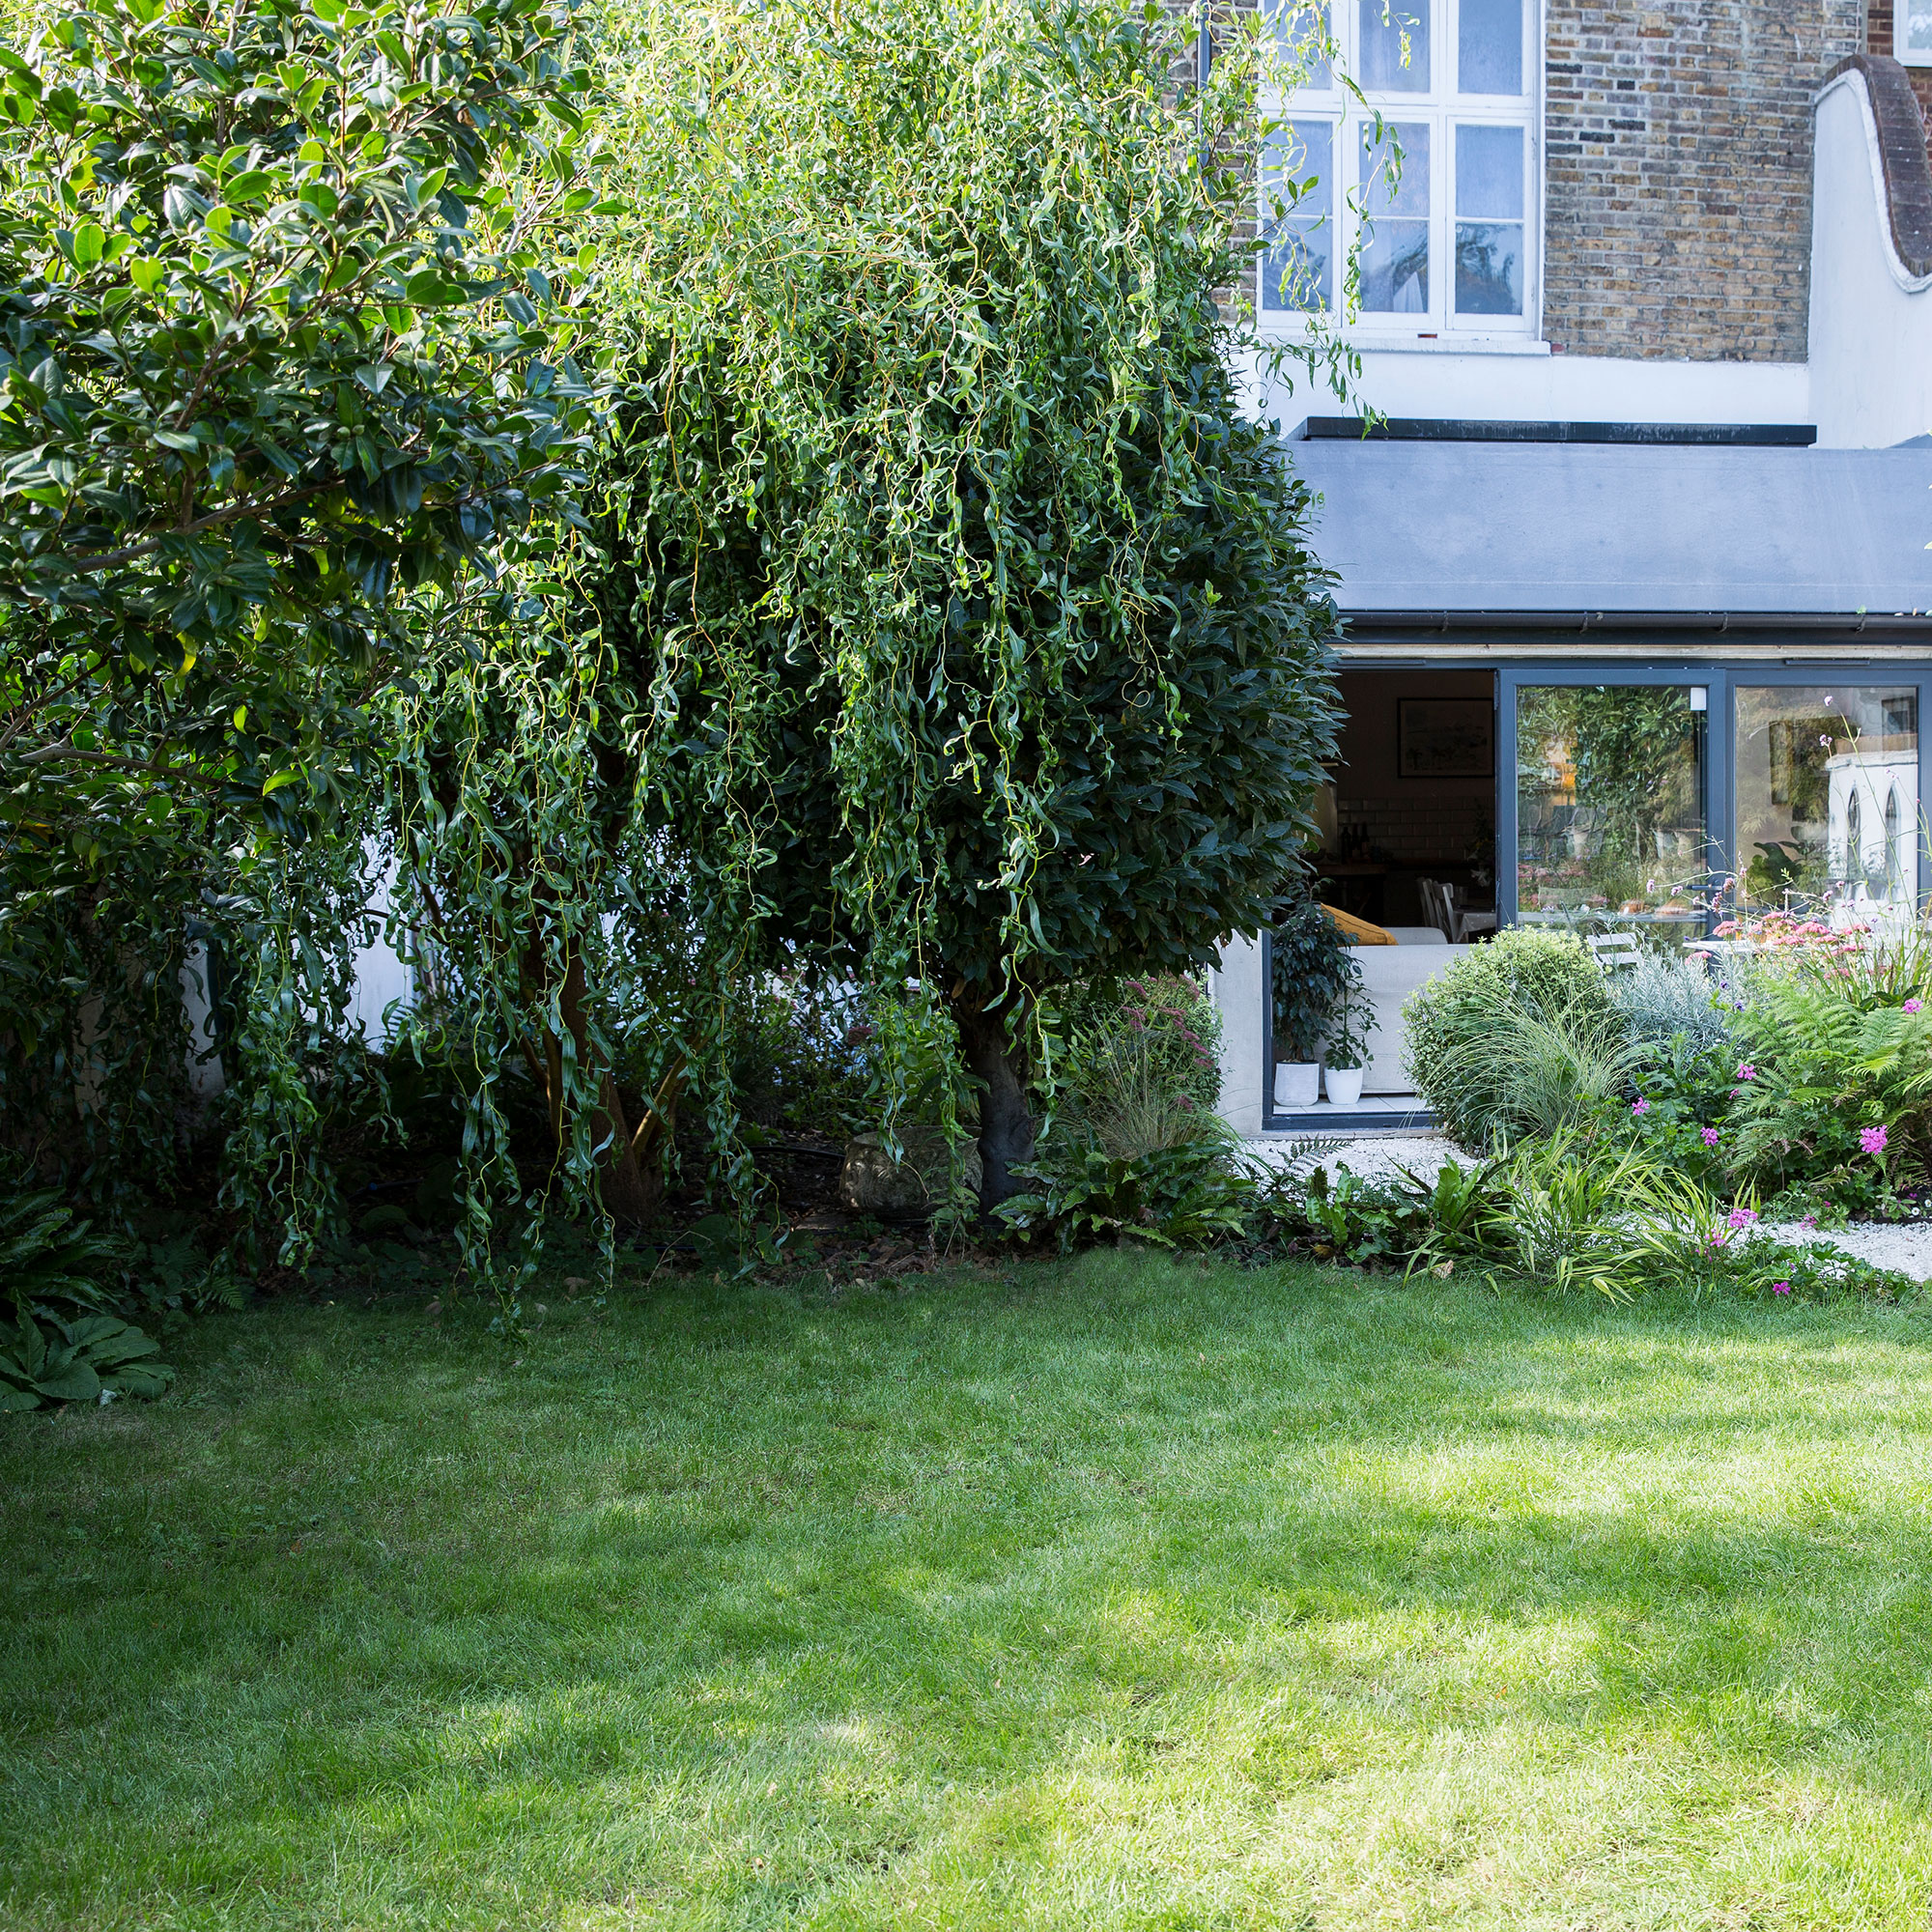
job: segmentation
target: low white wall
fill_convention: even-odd
[[[1263,949],[1258,938],[1239,937],[1224,945],[1218,968],[1209,974],[1209,987],[1221,1015],[1221,1115],[1239,1133],[1250,1137],[1263,1131],[1264,1081],[1272,1070],[1264,1066],[1266,992],[1262,972]],[[1401,1094],[1410,1091],[1403,1065],[1404,1032],[1400,1009],[1410,993],[1471,950],[1438,941],[1358,948],[1365,993],[1377,1021],[1364,1079],[1364,1094]]]
[[[1932,431],[1932,276],[1913,276],[1901,262],[1892,240],[1878,131],[1865,77],[1854,70],[1832,79],[1817,98],[1809,336],[1812,408],[1821,444],[1847,447],[1889,446]]]
[[[1406,1033],[1400,1010],[1410,994],[1471,951],[1470,946],[1442,944],[1358,948],[1364,986],[1378,1027],[1370,1038],[1371,1056],[1364,1075],[1363,1094],[1406,1094],[1412,1090],[1403,1064]]]
[[[1390,416],[1485,420],[1720,423],[1804,423],[1812,420],[1810,374],[1804,363],[1728,363],[1520,353],[1475,354],[1442,350],[1363,349],[1359,395],[1367,404]],[[1356,413],[1355,409],[1302,384],[1261,384],[1252,358],[1243,373],[1256,416],[1292,430],[1308,415]]]

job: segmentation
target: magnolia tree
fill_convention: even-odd
[[[1203,91],[1175,89],[1189,29],[1163,11],[1094,0],[946,0],[926,8],[786,0],[753,11],[699,3],[645,13],[622,100],[633,223],[614,238],[612,300],[638,342],[585,564],[613,674],[636,707],[635,787],[701,865],[734,924],[855,963],[880,988],[917,987],[950,1016],[978,1094],[984,1205],[1007,1198],[1034,1141],[1028,1098],[1039,994],[1064,980],[1210,960],[1223,934],[1257,927],[1296,866],[1311,790],[1333,745],[1332,606],[1305,541],[1307,499],[1273,440],[1242,416],[1229,368],[1242,344],[1220,294],[1249,279],[1237,238],[1251,211],[1258,54],[1236,35]]]

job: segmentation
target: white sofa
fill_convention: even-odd
[[[1364,988],[1378,1025],[1368,1040],[1371,1052],[1364,1078],[1363,1095],[1402,1094],[1413,1091],[1403,1065],[1405,1033],[1400,1010],[1410,993],[1472,950],[1469,945],[1450,945],[1436,927],[1398,927],[1390,929],[1397,943],[1392,946],[1363,946],[1354,950],[1362,969]]]

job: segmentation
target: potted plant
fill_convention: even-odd
[[[1311,895],[1303,893],[1286,903],[1272,932],[1272,988],[1275,1065],[1274,1100],[1277,1109],[1290,1111],[1315,1106],[1320,1093],[1321,1049],[1332,1031],[1335,1016],[1360,982],[1360,965],[1332,920]]]
[[[1352,982],[1345,989],[1335,1012],[1323,1054],[1324,1079],[1329,1102],[1350,1107],[1359,1103],[1368,1056],[1368,1036],[1379,1026],[1374,1012],[1363,1008],[1355,998],[1360,989],[1360,967],[1351,952],[1349,959]]]

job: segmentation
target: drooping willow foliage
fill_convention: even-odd
[[[1256,927],[1293,860],[1333,717],[1324,648],[1335,615],[1303,540],[1307,501],[1270,439],[1242,417],[1230,370],[1236,340],[1223,303],[1250,278],[1237,240],[1252,207],[1259,58],[1232,26],[1206,92],[1177,88],[1193,29],[1163,11],[1071,0],[945,0],[937,6],[791,4],[645,8],[622,101],[633,226],[612,239],[612,303],[636,338],[599,518],[611,646],[649,699],[637,737],[639,789],[694,832],[751,921],[798,944],[853,954],[879,984],[913,983],[944,1006],[978,1079],[989,1195],[1030,1144],[1023,1092],[1034,995],[1054,982],[1137,966],[1198,965],[1227,932]]]

